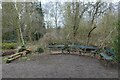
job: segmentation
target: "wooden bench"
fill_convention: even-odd
[[[62,52],[68,48],[64,45],[48,45],[47,48],[48,46],[49,50],[54,50],[52,49],[56,50],[56,49],[61,51],[61,53],[64,53]]]
[[[97,47],[93,47],[93,46],[82,46],[82,45],[68,45],[66,46],[66,45],[48,45],[47,47],[49,48],[50,51],[51,49],[58,49],[58,50],[61,50],[61,53],[64,53],[63,51],[65,50],[67,50],[68,53],[70,53],[71,51],[73,51],[73,50],[75,51],[78,50],[80,54],[82,51],[86,49],[86,50],[91,50],[94,51],[94,55],[95,55],[95,51],[97,51],[98,49]],[[74,49],[75,49],[75,50]],[[91,52],[92,53],[92,52]]]
[[[105,53],[100,53],[101,58],[103,58],[103,59],[108,61],[109,59],[109,61],[112,60],[113,60],[113,56],[109,56]]]
[[[110,56],[115,56],[115,52],[113,50],[109,48],[105,48],[105,53],[106,53]]]
[[[116,57],[114,52],[110,49],[109,48],[105,48],[105,52],[103,53],[98,53],[100,54],[100,58],[107,61],[107,63],[113,61],[114,61],[115,57]]]

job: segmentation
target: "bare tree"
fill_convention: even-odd
[[[73,29],[73,36],[75,41],[76,39],[77,31],[79,27],[80,20],[81,20],[85,12],[86,12],[90,5],[88,3],[87,5],[81,2],[82,3],[78,2],[75,2],[75,7],[76,7],[73,12],[75,12],[74,22]],[[81,10],[82,11],[79,11],[80,9],[80,5],[84,6],[83,7]]]
[[[98,1],[95,3],[95,5],[92,5],[93,6],[93,9],[92,9],[90,14],[92,14],[92,18],[91,18],[91,27],[93,28],[88,32],[88,36],[87,35],[88,39],[87,39],[87,45],[89,45],[89,40],[90,40],[91,34],[97,28],[97,25],[96,25],[97,24],[97,20],[96,19],[98,18],[99,16],[101,16],[101,14],[105,13],[108,8],[106,8],[104,10],[101,9],[102,6],[104,6],[105,2]],[[95,21],[96,20],[96,21]]]
[[[15,8],[17,12],[18,16],[18,22],[17,20],[19,32],[20,35],[20,39],[22,43],[22,45],[26,45],[25,44],[23,36],[21,27],[20,22],[22,12],[22,8],[19,4],[18,6],[19,3],[15,3]],[[19,7],[19,8],[18,9],[18,7]]]

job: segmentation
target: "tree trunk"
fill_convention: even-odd
[[[95,29],[96,29],[95,18],[97,16],[98,10],[100,6],[99,5],[100,2],[98,2],[100,1],[96,2],[95,8],[96,6],[95,11],[92,17],[91,24],[92,28],[89,32],[87,37],[88,37],[87,41],[87,45],[89,45],[89,43],[92,31]]]
[[[20,25],[20,18],[19,20],[20,11],[18,11],[18,9],[17,5],[18,7],[17,2],[15,5],[18,16],[17,24],[16,27],[17,25],[17,30],[19,43],[20,45],[22,43],[23,46],[25,44],[24,41],[21,28]]]
[[[76,41],[76,36],[77,32],[79,25],[78,27],[79,21],[78,23],[79,19],[79,2],[76,2],[76,7],[75,11],[73,9],[73,12],[75,12],[74,23],[73,28],[73,37],[75,43]],[[73,4],[73,6],[74,6],[74,5]]]
[[[22,45],[26,45],[25,44],[23,37],[22,30],[21,31],[21,26],[19,26],[19,28],[21,39]]]

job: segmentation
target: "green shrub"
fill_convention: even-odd
[[[113,37],[113,39],[112,46],[114,51],[116,55],[116,59],[119,63],[120,61],[120,52],[119,54],[120,50],[119,52],[120,48],[119,50],[120,44],[120,40],[119,42],[120,38],[120,32],[117,33],[119,34],[115,37]],[[120,31],[120,27],[119,25],[118,31]]]
[[[41,53],[45,52],[44,51],[44,49],[39,47],[38,47],[36,51],[36,52]]]
[[[18,46],[17,45],[16,43],[2,43],[2,49],[14,49]]]
[[[18,52],[22,52],[22,51],[26,50],[26,46],[22,45],[24,46],[21,46],[18,50]]]

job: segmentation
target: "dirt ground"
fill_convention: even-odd
[[[35,55],[31,57],[30,57],[26,60],[21,59],[14,61],[11,63],[7,64],[3,63],[2,66],[2,77],[5,78],[118,78],[118,69],[103,66],[100,61],[94,58],[84,56],[72,55],[66,54],[68,55],[59,54],[61,55]]]

